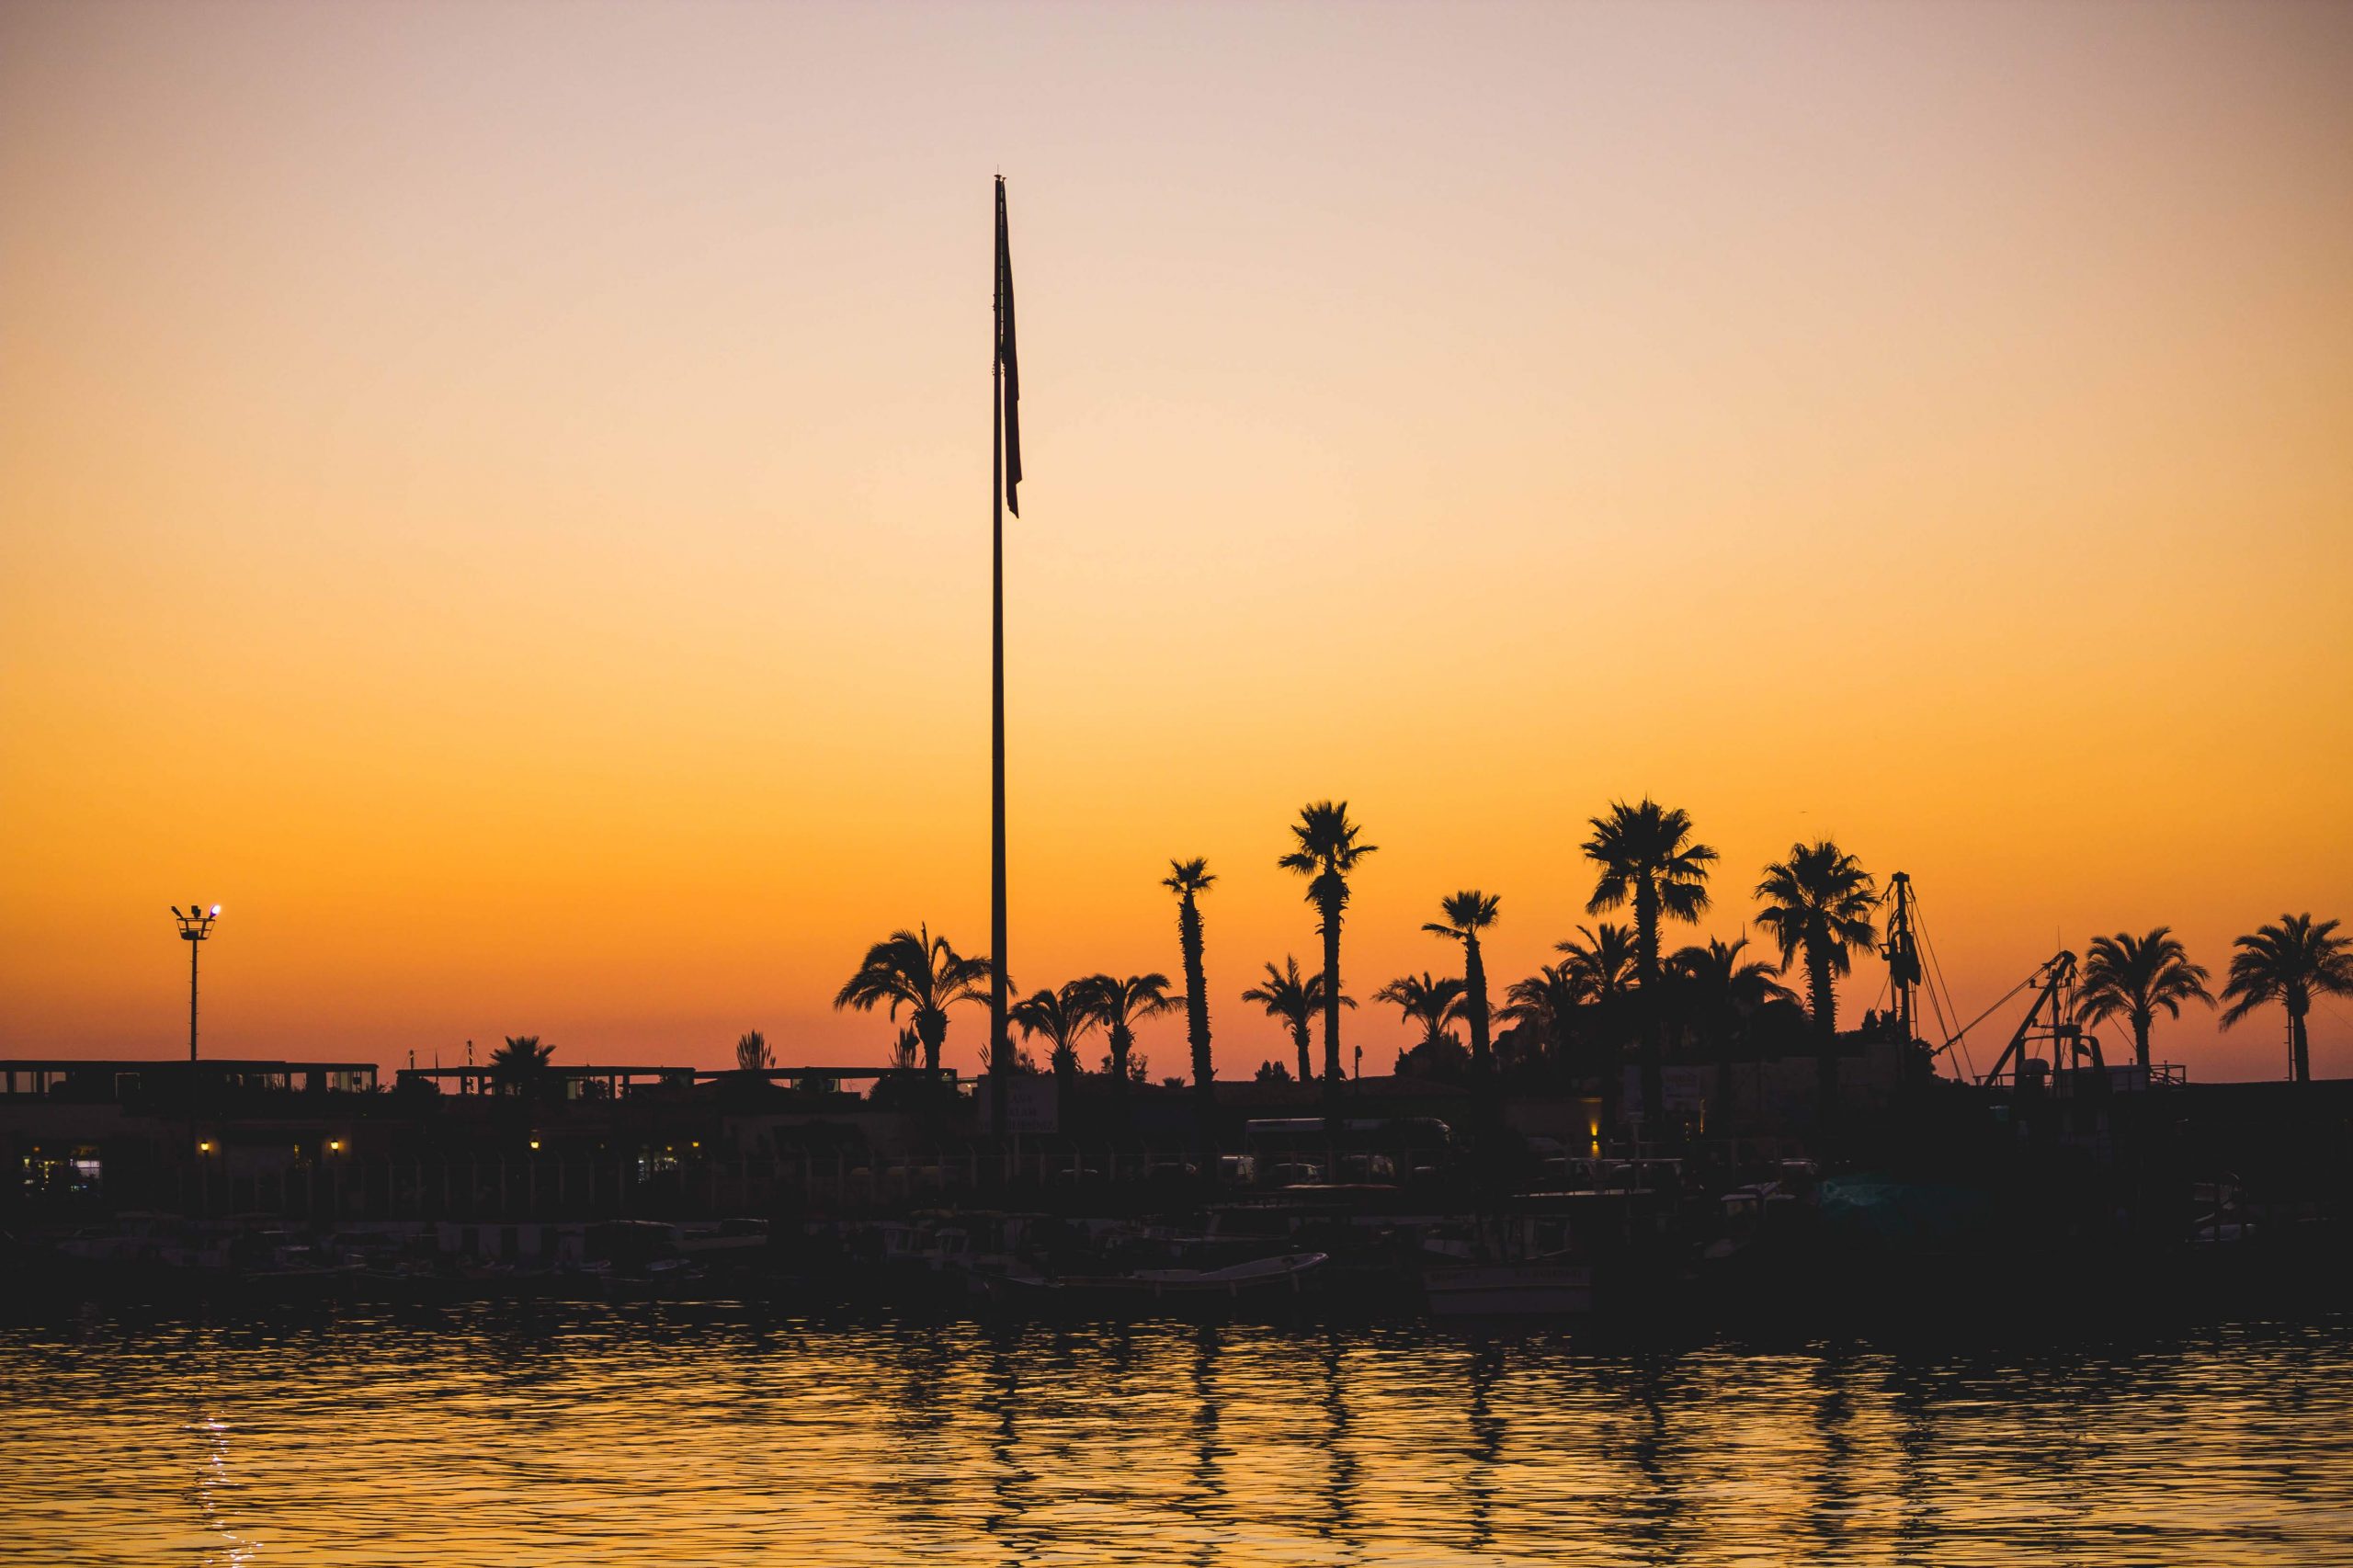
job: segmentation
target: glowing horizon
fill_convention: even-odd
[[[430,1061],[537,1033],[570,1062],[639,1057],[716,1065],[755,1028],[784,1062],[881,1060],[892,1025],[827,1006],[869,942],[915,922],[987,947],[987,297],[993,172],[1006,173],[1020,287],[1027,481],[1007,536],[1013,973],[1024,990],[1101,970],[1180,973],[1166,860],[1208,856],[1207,949],[1221,1073],[1289,1058],[1287,1036],[1236,999],[1266,960],[1317,953],[1302,883],[1274,866],[1302,802],[1345,798],[1374,844],[1346,926],[1348,989],[1458,961],[1419,926],[1457,887],[1503,896],[1487,964],[1496,994],[1586,921],[1585,820],[1621,796],[1681,805],[1721,854],[1711,915],[1667,942],[1748,935],[1757,870],[1798,839],[1834,835],[1881,877],[1908,870],[1963,1017],[2093,935],[2170,924],[2221,987],[2232,937],[2287,911],[2353,917],[2353,12],[2323,6],[1222,8],[569,6],[0,6],[0,1056],[171,1054],[186,1034],[186,954],[165,914],[188,892],[229,907],[203,953],[207,1053]],[[2202,1008],[2158,1025],[2154,1052],[2205,1079],[2281,1075],[2285,1020],[2272,1009],[2222,1035]],[[2322,1000],[2310,1016],[2314,1074],[2353,1074],[2353,1006]],[[1379,1072],[1408,1033],[1368,1002],[1346,1026]],[[1181,1020],[1142,1031],[1155,1077],[1184,1069]],[[947,1060],[972,1068],[986,1012],[954,1018]],[[1876,1004],[1878,964],[1843,989],[1847,1016]]]

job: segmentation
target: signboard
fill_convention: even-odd
[[[1708,1065],[1676,1063],[1662,1066],[1662,1091],[1668,1118],[1696,1121],[1704,1118],[1715,1083],[1715,1068]],[[1624,1068],[1622,1115],[1652,1120],[1643,1102],[1642,1071],[1637,1064]]]
[[[1009,1132],[1019,1134],[1048,1134],[1059,1131],[1058,1083],[1051,1075],[1016,1073],[1005,1080],[1008,1087],[1006,1127]],[[980,1127],[986,1131],[995,1127],[993,1096],[998,1081],[995,1075],[983,1074],[974,1092]]]

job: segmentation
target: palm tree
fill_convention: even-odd
[[[504,1044],[491,1054],[488,1064],[494,1082],[503,1089],[528,1098],[536,1097],[555,1051],[553,1045],[543,1045],[537,1036],[505,1037]]]
[[[1566,1057],[1571,1022],[1577,1008],[1590,999],[1591,993],[1582,975],[1565,962],[1542,966],[1536,974],[1513,983],[1506,990],[1505,1005],[1496,1016],[1514,1027],[1532,1031],[1557,1062]]]
[[[1203,954],[1203,927],[1197,897],[1213,884],[1216,877],[1207,871],[1205,858],[1197,857],[1187,860],[1170,860],[1171,871],[1161,884],[1178,894],[1178,930],[1185,978],[1188,1029],[1195,1084],[1204,1103],[1214,1103],[1214,1071]]]
[[[1628,926],[1603,921],[1597,929],[1579,925],[1583,941],[1573,938],[1555,943],[1555,950],[1566,956],[1561,967],[1576,979],[1584,999],[1610,1004],[1631,993],[1636,965],[1634,934]]]
[[[1627,1001],[1635,992],[1636,949],[1633,930],[1624,925],[1604,921],[1597,927],[1577,926],[1582,937],[1558,941],[1554,949],[1563,955],[1558,968],[1571,983],[1575,1002],[1590,1005],[1591,1023],[1586,1042],[1590,1058],[1598,1068],[1605,1129],[1616,1127],[1620,1098]],[[1568,1032],[1568,1017],[1563,1020],[1563,1044]]]
[[[1796,1000],[1796,994],[1779,982],[1780,966],[1742,958],[1749,941],[1745,937],[1728,944],[1711,937],[1705,945],[1688,945],[1665,960],[1667,971],[1688,988],[1697,1009],[1706,1016],[1719,1017],[1749,1016],[1769,1000]]]
[[[1313,1081],[1310,1047],[1310,1026],[1324,1004],[1324,977],[1321,973],[1302,977],[1296,958],[1287,955],[1284,968],[1279,970],[1270,960],[1264,965],[1267,981],[1241,994],[1241,1000],[1260,1005],[1267,1017],[1282,1019],[1290,1029],[1298,1054],[1300,1082]],[[1352,998],[1342,995],[1340,1005],[1352,1008],[1357,1005]]]
[[[1835,979],[1851,971],[1853,951],[1874,945],[1878,934],[1870,915],[1879,899],[1874,881],[1855,858],[1825,838],[1812,845],[1794,843],[1787,860],[1767,866],[1754,896],[1771,902],[1756,915],[1755,924],[1775,938],[1785,967],[1802,950],[1805,959],[1809,1009],[1816,1039],[1820,1115],[1827,1121],[1837,1093]]]
[[[1066,1095],[1082,1068],[1077,1046],[1098,1021],[1090,1006],[1090,983],[1076,980],[1055,991],[1042,989],[1012,1006],[1007,1017],[1026,1039],[1041,1036],[1051,1044],[1050,1064],[1062,1088]]]
[[[2092,1024],[2119,1017],[2127,1020],[2133,1030],[2136,1059],[2143,1073],[2151,1066],[2150,1032],[2158,1008],[2177,1019],[2183,1001],[2200,1001],[2211,1007],[2215,1002],[2207,987],[2209,971],[2189,961],[2182,943],[2162,925],[2139,938],[2126,932],[2095,937],[2089,948],[2079,991],[2078,1017]]]
[[[1484,1074],[1492,1066],[1488,992],[1479,932],[1493,926],[1498,917],[1499,897],[1464,889],[1442,900],[1443,922],[1426,923],[1423,931],[1459,942],[1464,947],[1464,1016],[1469,1027],[1473,1071]]]
[[[1682,994],[1714,1051],[1717,1068],[1715,1097],[1720,1117],[1728,1117],[1733,1104],[1733,1049],[1747,1020],[1769,1000],[1795,1000],[1794,994],[1778,981],[1779,966],[1742,959],[1749,941],[1745,937],[1728,944],[1711,937],[1704,946],[1687,945],[1665,960],[1666,974]]]
[[[735,1049],[736,1063],[739,1071],[749,1072],[761,1071],[772,1065],[772,1058],[761,1031],[754,1030],[745,1033],[740,1037]]]
[[[894,1020],[903,1004],[911,1010],[913,1025],[923,1046],[926,1069],[937,1072],[949,1023],[947,1009],[956,1003],[985,999],[994,971],[988,957],[960,957],[945,937],[933,937],[925,925],[913,931],[901,929],[870,949],[858,971],[835,997],[834,1007],[868,1011],[883,1003]]]
[[[1074,983],[1082,988],[1082,1003],[1094,1018],[1103,1024],[1108,1036],[1110,1067],[1116,1088],[1124,1094],[1129,1079],[1129,1056],[1134,1042],[1133,1024],[1142,1019],[1175,1010],[1183,1004],[1165,994],[1170,982],[1164,974],[1154,972],[1120,979],[1104,972]]]
[[[1878,933],[1870,916],[1879,901],[1874,880],[1855,858],[1826,839],[1812,845],[1793,844],[1788,860],[1767,866],[1754,896],[1771,902],[1756,915],[1755,924],[1776,940],[1785,966],[1802,949],[1805,958],[1809,1010],[1818,1034],[1826,1041],[1836,1030],[1836,979],[1851,971],[1853,951],[1874,945]]]
[[[1378,848],[1358,841],[1360,827],[1347,817],[1347,803],[1325,801],[1307,804],[1291,828],[1298,846],[1279,860],[1279,867],[1311,878],[1306,898],[1317,907],[1324,951],[1324,1075],[1328,1090],[1336,1095],[1342,1081],[1339,1016],[1342,990],[1339,958],[1343,915],[1349,894],[1347,878],[1361,860]]]
[[[2221,1017],[2226,1028],[2258,1006],[2274,1001],[2283,1006],[2290,1018],[2294,1079],[2301,1083],[2311,1080],[2306,1019],[2313,995],[2353,995],[2353,940],[2335,935],[2339,921],[2332,919],[2315,924],[2309,913],[2300,915],[2283,915],[2279,923],[2236,938],[2224,998],[2233,1004]]]
[[[1646,796],[1637,806],[1614,801],[1608,815],[1589,819],[1593,831],[1582,851],[1600,869],[1586,912],[1597,915],[1631,903],[1634,914],[1636,974],[1649,1000],[1651,1028],[1644,1032],[1642,1051],[1643,1100],[1648,1115],[1663,1125],[1662,1016],[1657,1012],[1660,927],[1663,918],[1693,923],[1708,906],[1707,878],[1717,851],[1692,839],[1689,815],[1681,809],[1665,809]]]
[[[1419,975],[1399,976],[1374,993],[1372,999],[1399,1006],[1404,1022],[1421,1024],[1423,1030],[1421,1044],[1434,1044],[1452,1038],[1445,1027],[1466,1017],[1465,982],[1452,977],[1435,978],[1427,971]]]

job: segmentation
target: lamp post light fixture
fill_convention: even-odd
[[[209,936],[212,925],[221,915],[222,906],[216,903],[208,908],[192,902],[185,913],[177,906],[172,906],[172,912],[178,924],[181,937],[189,944],[191,964],[189,1036],[190,1062],[198,1060],[198,959],[201,944]]]

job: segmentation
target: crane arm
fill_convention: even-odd
[[[2002,1052],[1983,1081],[1989,1083],[1997,1079],[2015,1056],[2023,1059],[2024,1047],[2046,1006],[2054,1007],[2053,1021],[2056,1022],[2055,1004],[2067,980],[2073,975],[2075,960],[2073,952],[2063,950],[2046,962],[2018,988],[2013,988],[2012,995],[2028,984],[2040,986],[2036,998]]]

